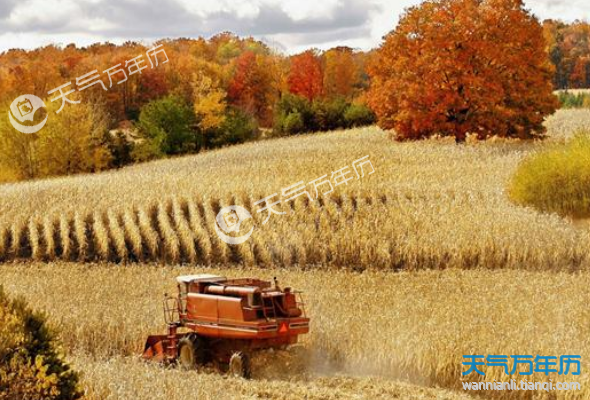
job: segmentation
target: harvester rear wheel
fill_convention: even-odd
[[[178,361],[181,367],[186,370],[194,369],[199,365],[205,364],[206,358],[206,345],[204,340],[200,337],[194,334],[192,334],[180,339],[178,346]]]
[[[250,379],[251,375],[250,364],[250,360],[249,356],[245,353],[241,352],[236,352],[231,356],[229,364],[229,368],[228,372],[230,376],[236,377],[240,377],[246,379]]]

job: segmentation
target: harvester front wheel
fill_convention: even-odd
[[[205,364],[206,358],[206,354],[205,343],[203,339],[196,335],[188,335],[180,340],[178,346],[178,360],[179,364],[183,369],[188,370],[194,369],[199,365]]]
[[[229,364],[229,368],[228,372],[230,376],[236,377],[240,377],[246,379],[250,379],[251,375],[250,364],[250,359],[248,355],[242,352],[236,352],[231,356]]]

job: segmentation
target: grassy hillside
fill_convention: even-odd
[[[0,186],[0,259],[146,261],[186,262],[208,264],[235,262],[251,265],[317,265],[362,268],[376,267],[390,270],[456,267],[464,268],[577,269],[588,262],[588,234],[575,229],[566,220],[510,204],[505,193],[506,183],[522,157],[542,144],[511,142],[486,143],[458,146],[444,140],[413,143],[393,143],[380,129],[368,128],[252,143],[194,156],[145,164],[113,172]],[[349,165],[351,181],[335,187],[333,192],[316,200],[313,185],[306,186],[314,202],[304,196],[281,206],[288,215],[274,215],[266,225],[261,224],[267,213],[257,214],[253,203],[300,181],[307,183]],[[239,246],[228,246],[214,232],[214,219],[221,206],[233,204],[244,205],[254,214],[254,233],[251,240]],[[357,180],[351,163],[368,154],[376,172]],[[561,129],[565,116],[559,115],[549,124],[552,137],[565,138],[571,133],[571,124]],[[583,125],[587,122],[580,113],[568,114]]]

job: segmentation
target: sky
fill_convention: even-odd
[[[64,45],[71,43],[81,46],[107,41],[118,44],[128,40],[140,41],[148,44],[160,38],[211,36],[222,31],[230,31],[242,36],[252,36],[287,54],[293,54],[312,47],[326,49],[339,45],[344,45],[365,50],[378,47],[383,36],[394,28],[401,14],[406,7],[418,4],[420,0],[197,0],[0,0],[0,51],[16,48],[31,49],[49,44]],[[526,6],[541,19],[550,18],[571,21],[578,19],[590,20],[590,0],[526,0]]]

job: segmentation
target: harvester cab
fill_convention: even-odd
[[[281,290],[275,277],[273,286],[270,282],[252,278],[232,279],[214,275],[186,275],[177,277],[178,293],[176,297],[166,296],[164,302],[164,315],[168,330],[167,334],[148,337],[143,354],[143,359],[153,359],[163,362],[177,362],[184,368],[189,369],[212,361],[223,369],[228,369],[231,374],[248,378],[250,374],[249,359],[251,353],[257,350],[272,348],[285,348],[298,342],[298,336],[309,332],[309,319],[306,315],[301,293],[293,291],[287,287]]]

